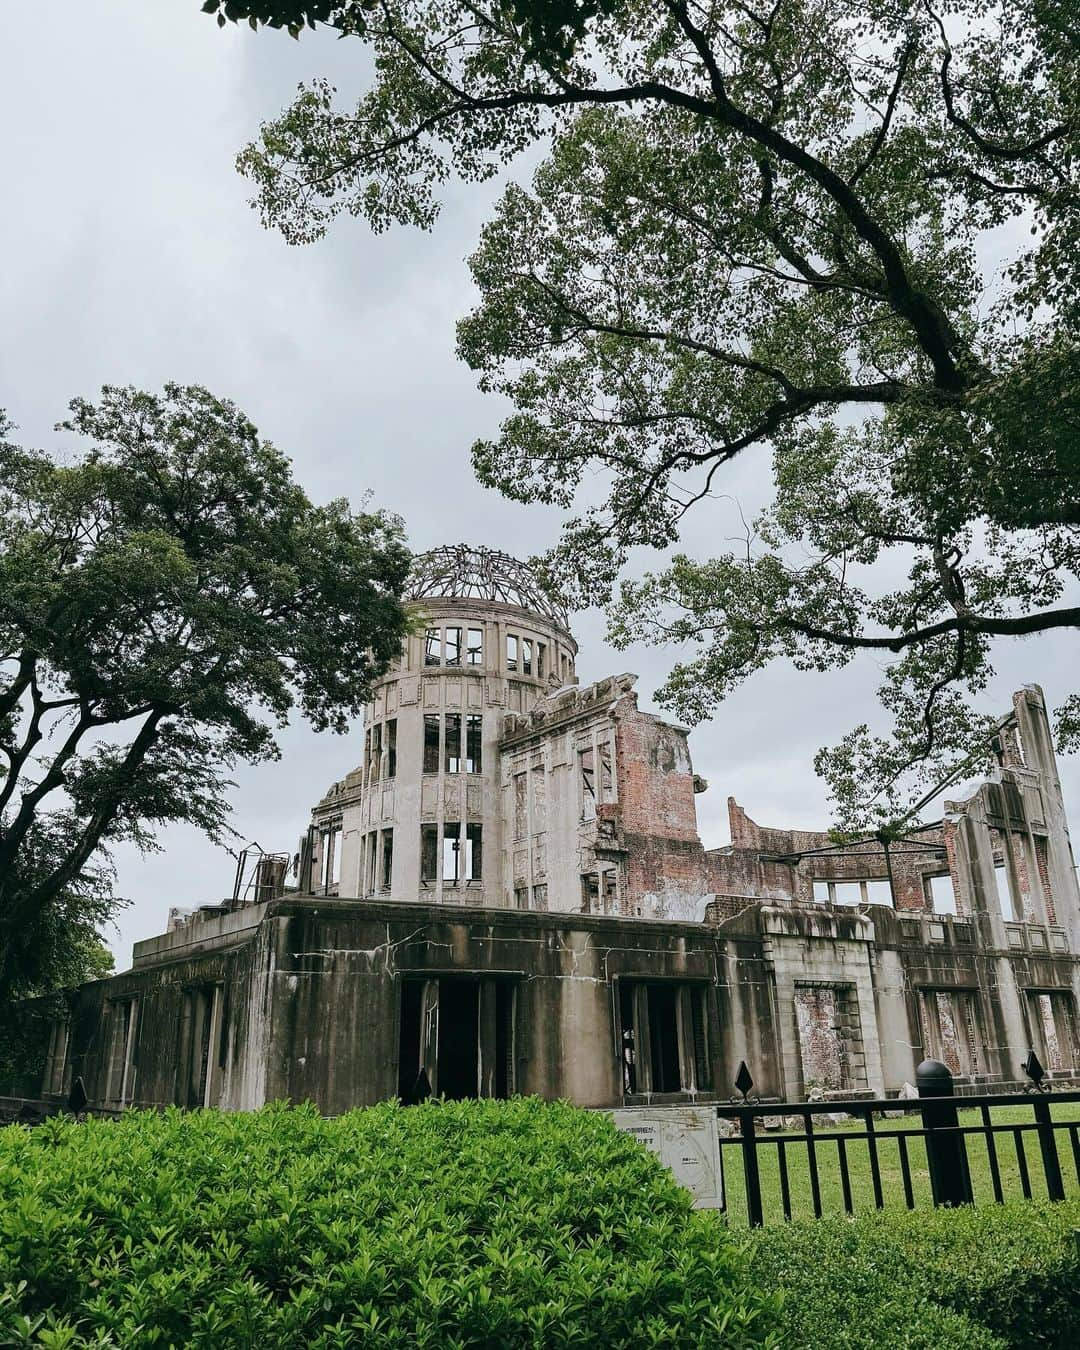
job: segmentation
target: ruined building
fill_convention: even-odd
[[[321,797],[296,857],[263,855],[226,902],[172,915],[167,933],[136,945],[132,970],[70,992],[68,1017],[55,1027],[43,1093],[60,1098],[79,1074],[94,1105],[256,1106],[273,1098],[310,1099],[330,1114],[389,1097],[539,1094],[597,1106],[729,1097],[738,1062],[747,1061],[761,1095],[796,1099],[815,1089],[840,1095],[895,1093],[926,1055],[945,1060],[964,1084],[1013,1083],[1030,1047],[1056,1077],[1077,1073],[1080,898],[1043,698],[1037,686],[1022,688],[999,729],[996,767],[938,822],[884,846],[876,839],[839,850],[822,834],[760,827],[730,798],[731,844],[707,849],[698,837],[694,797],[707,786],[693,771],[685,730],[638,710],[632,675],[579,685],[567,615],[542,594],[519,562],[465,547],[438,550],[418,560],[413,590],[422,622],[366,708],[360,766]]]

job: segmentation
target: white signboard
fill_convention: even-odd
[[[723,1208],[723,1189],[715,1108],[671,1106],[616,1109],[611,1112],[615,1124],[659,1156],[678,1182],[692,1193],[695,1208]]]

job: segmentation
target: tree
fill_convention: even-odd
[[[316,729],[343,732],[400,646],[408,622],[401,598],[410,563],[399,520],[379,512],[352,513],[344,500],[315,507],[291,477],[289,464],[234,405],[196,387],[166,386],[162,395],[106,386],[97,405],[76,399],[62,428],[92,439],[90,451],[67,463],[2,440],[11,424],[0,427],[0,1002],[84,974],[100,927],[115,906],[106,849],[120,839],[152,848],[154,828],[168,822],[190,821],[218,840],[227,833],[226,775],[233,764],[276,756],[275,731],[296,707]]]
[[[704,562],[677,555],[662,573],[622,589],[611,611],[615,639],[690,640],[699,655],[677,668],[662,695],[685,718],[704,717],[734,685],[778,655],[819,670],[870,651],[891,660],[882,696],[896,723],[890,740],[860,728],[818,759],[845,825],[895,822],[957,758],[986,751],[988,721],[976,711],[998,641],[1080,624],[1075,595],[1080,543],[1080,272],[1080,44],[1072,0],[932,0],[486,0],[374,0],[311,13],[311,5],[212,3],[222,16],[292,23],[324,19],[375,49],[375,82],[353,110],[338,110],[331,87],[316,82],[239,157],[265,220],[296,242],[317,238],[340,211],[364,215],[377,230],[395,222],[432,226],[445,178],[487,179],[520,150],[550,137],[550,152],[528,186],[509,184],[471,262],[481,303],[459,326],[459,350],[488,389],[516,405],[496,440],[473,447],[478,476],[514,499],[581,507],[544,565],[583,602],[613,603],[619,573],[634,546],[670,549],[688,512],[707,502],[734,456],[771,453],[778,496],[741,549]],[[1080,699],[1061,709],[1059,735],[1077,744]]]

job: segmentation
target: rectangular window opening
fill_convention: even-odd
[[[381,867],[381,888],[383,892],[390,892],[392,887],[393,835],[393,829],[382,830]]]
[[[514,672],[518,671],[519,651],[519,640],[517,636],[508,634],[506,638],[506,667],[507,671]]]
[[[472,774],[478,774],[482,772],[482,715],[476,714],[466,715],[466,772]]]
[[[458,627],[446,627],[444,634],[444,665],[456,667],[461,665],[462,628]]]
[[[522,639],[521,650],[522,656],[521,672],[526,675],[532,675],[532,662],[533,644],[530,639]]]
[[[405,979],[401,985],[398,1067],[398,1093],[407,1106],[434,1095],[456,1100],[481,1097],[503,1099],[514,1093],[514,1026],[515,986],[512,980],[461,976],[442,976],[431,979]]]
[[[482,824],[469,823],[466,827],[465,877],[467,881],[478,882],[482,880]]]
[[[448,713],[445,719],[445,735],[444,756],[445,772],[449,774],[458,774],[461,770],[461,726],[462,718],[460,713]]]
[[[467,665],[472,666],[481,666],[483,662],[483,631],[478,628],[469,628],[467,634]]]
[[[425,666],[439,666],[441,662],[441,631],[437,628],[430,628],[426,630],[425,647]]]
[[[389,720],[386,724],[386,770],[385,777],[392,780],[396,775],[396,762],[397,718]]]
[[[438,878],[438,827],[434,824],[423,824],[421,828],[421,882],[435,883]]]
[[[461,868],[460,825],[455,822],[445,824],[443,828],[442,863],[442,879],[444,885],[456,886],[460,878]]]
[[[437,714],[424,714],[423,773],[439,773],[440,718]]]

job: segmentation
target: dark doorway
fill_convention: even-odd
[[[676,1005],[678,991],[676,985],[657,983],[648,985],[648,1009],[651,1055],[651,1069],[652,1091],[663,1093],[680,1091],[682,1085],[680,1073],[678,1025]]]
[[[478,1096],[479,1002],[480,981],[461,979],[444,979],[439,982],[438,1063],[438,1094],[448,1099],[455,1100]]]

